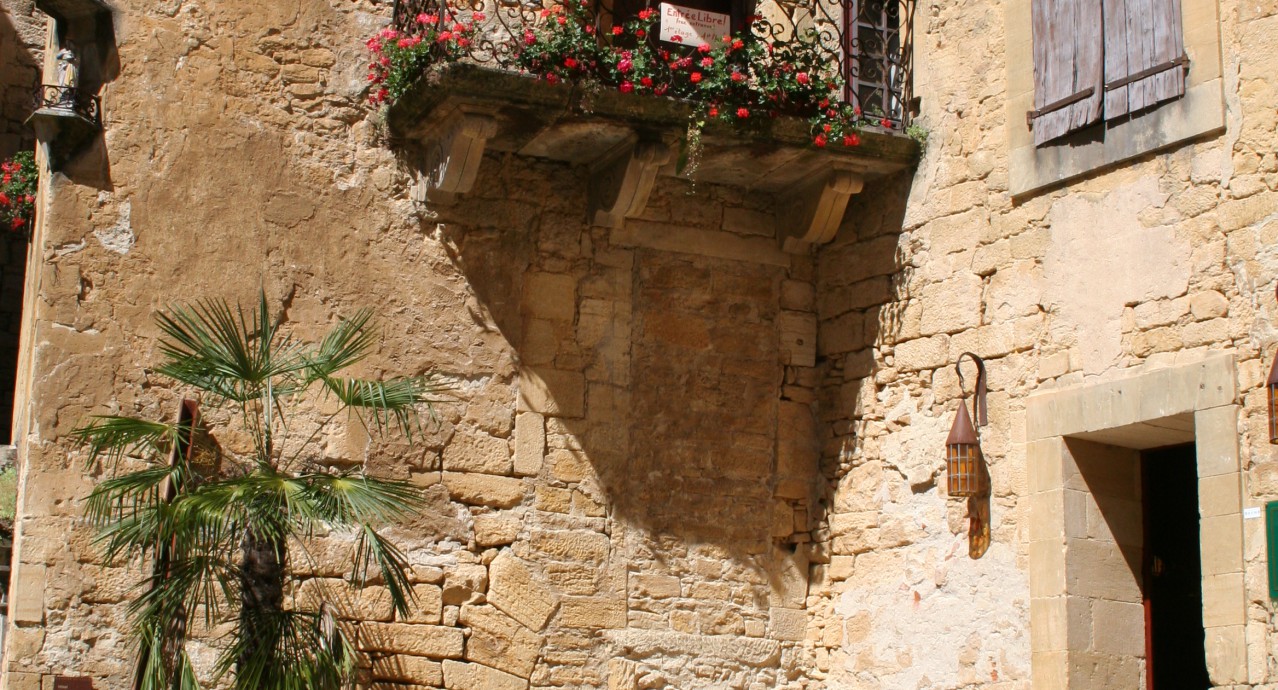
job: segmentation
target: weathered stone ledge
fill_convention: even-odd
[[[446,205],[473,188],[485,151],[492,150],[590,167],[590,221],[592,225],[617,228],[643,212],[657,176],[691,177],[705,183],[729,185],[775,196],[783,221],[778,223],[777,236],[784,250],[798,254],[832,239],[851,195],[860,191],[866,179],[907,169],[918,158],[918,144],[902,134],[866,130],[858,147],[813,148],[809,123],[797,117],[753,120],[748,131],[713,123],[703,131],[696,166],[688,165],[687,130],[696,106],[689,102],[567,84],[551,84],[513,72],[465,64],[451,64],[430,71],[388,111],[387,120],[392,137],[400,142],[417,141],[422,149],[421,176],[414,195],[420,201]]]

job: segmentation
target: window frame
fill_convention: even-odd
[[[1184,49],[1193,67],[1186,76],[1185,96],[1136,113],[1108,120],[1037,147],[1032,130],[1027,126],[1025,114],[1034,109],[1034,87],[1031,0],[1010,0],[1005,18],[1007,42],[1007,97],[1005,122],[1009,152],[1009,184],[1012,197],[1025,196],[1132,159],[1148,153],[1223,132],[1225,124],[1220,28],[1218,0],[1181,0]]]

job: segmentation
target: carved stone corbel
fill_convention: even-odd
[[[796,254],[806,254],[813,245],[824,244],[833,240],[843,219],[850,196],[861,191],[864,181],[861,175],[851,171],[835,169],[820,184],[797,193],[787,212],[778,213],[778,237],[785,252]]]
[[[590,189],[590,219],[592,225],[613,228],[621,227],[625,218],[639,216],[647,205],[659,169],[670,161],[671,155],[670,147],[662,141],[641,140],[634,144],[626,147],[617,154],[592,167]]]
[[[416,201],[446,204],[455,203],[456,195],[468,192],[472,189],[478,174],[487,140],[496,134],[497,122],[492,116],[459,111],[448,117],[438,128],[440,135],[426,140],[423,167],[413,190],[413,196]]]

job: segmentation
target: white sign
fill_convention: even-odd
[[[1244,519],[1258,519],[1262,517],[1262,507],[1245,507],[1243,510]]]
[[[730,34],[730,15],[685,7],[663,2],[659,5],[660,15],[660,40],[675,43],[679,43],[695,47],[707,43],[713,43]]]

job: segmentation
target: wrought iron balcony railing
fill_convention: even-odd
[[[38,114],[77,116],[96,128],[101,126],[99,97],[79,90],[74,87],[44,84],[38,87],[35,95],[34,104]]]
[[[909,123],[914,107],[911,83],[912,27],[914,0],[762,0],[743,7],[751,0],[730,0],[729,14],[734,31],[770,43],[792,40],[795,36],[814,36],[827,65],[837,65],[843,81],[841,92],[831,95],[860,108],[871,121],[886,121],[887,129],[902,131]],[[394,23],[398,30],[411,34],[417,17],[422,14],[439,15],[447,22],[473,22],[477,29],[475,39],[463,47],[462,61],[505,70],[518,71],[518,39],[545,19],[544,4],[538,0],[395,0]],[[635,16],[650,0],[591,0],[595,40],[604,43],[612,40],[609,28]],[[686,4],[705,6],[706,0],[684,0]],[[749,22],[746,17],[762,17],[762,22]]]

